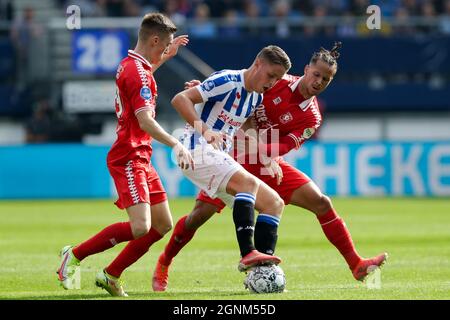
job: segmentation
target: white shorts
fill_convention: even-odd
[[[194,161],[194,170],[191,168],[183,171],[184,175],[188,178],[198,187],[203,190],[212,198],[221,197],[227,195],[226,191],[226,187],[233,174],[240,170],[246,170],[228,154],[222,151],[214,149],[211,145],[197,145],[192,154]]]

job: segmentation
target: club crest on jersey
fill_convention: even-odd
[[[282,124],[284,124],[288,122],[293,120],[293,118],[290,112],[286,113],[282,115],[281,115],[279,119]]]
[[[205,91],[209,91],[213,89],[215,86],[214,81],[210,80],[209,80],[205,82],[201,85],[202,87]]]
[[[303,135],[302,135],[304,139],[308,139],[312,137],[315,132],[315,129],[313,128],[306,128],[303,133]]]
[[[279,97],[278,97],[274,99],[273,98],[273,102],[276,106],[277,105],[283,100]]]
[[[145,100],[150,100],[152,96],[150,88],[147,86],[143,86],[140,91],[140,96]]]

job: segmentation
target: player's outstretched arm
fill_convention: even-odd
[[[214,148],[218,149],[222,148],[223,142],[226,138],[223,133],[219,132],[213,131],[200,119],[195,109],[195,104],[203,102],[203,99],[198,90],[194,87],[183,91],[179,93],[173,98],[171,102],[173,106],[185,121],[187,121],[198,132],[205,138],[207,142],[211,144]]]
[[[156,140],[174,149],[176,153],[178,164],[183,170],[189,168],[189,164],[193,169],[193,159],[189,151],[174,137],[166,132],[151,115],[151,111],[140,111],[136,116],[138,120],[140,128],[145,131]]]
[[[167,52],[165,52],[160,62],[155,64],[152,64],[153,72],[154,72],[164,63],[168,60],[175,56],[178,52],[179,47],[182,46],[186,46],[189,42],[189,40],[188,35],[181,35],[176,37],[175,37],[172,42],[167,49]]]

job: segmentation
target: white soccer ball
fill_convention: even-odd
[[[286,286],[286,282],[285,275],[283,271],[279,266],[275,265],[271,265],[267,266],[258,266],[251,270],[248,274],[244,282],[245,286],[253,293],[278,293],[283,292]]]

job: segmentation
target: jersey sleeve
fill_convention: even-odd
[[[152,78],[147,75],[143,67],[138,63],[135,65],[130,65],[130,69],[127,74],[125,78],[123,83],[126,91],[126,94],[129,100],[132,110],[135,115],[142,111],[150,111],[153,118],[155,115],[155,98],[156,92],[152,92],[153,87],[151,81],[153,81]]]
[[[236,75],[227,73],[222,73],[218,74],[214,74],[206,79],[200,84],[195,87],[199,92],[204,102],[209,101],[217,101],[222,99],[225,95],[236,87],[236,81],[235,79]]]
[[[320,125],[320,123],[312,123],[301,129],[292,131],[286,135],[279,137],[278,142],[273,142],[269,144],[264,144],[263,146],[266,150],[267,155],[270,156],[276,151],[278,156],[282,156],[286,154],[293,149],[298,150],[305,141],[312,137]]]

